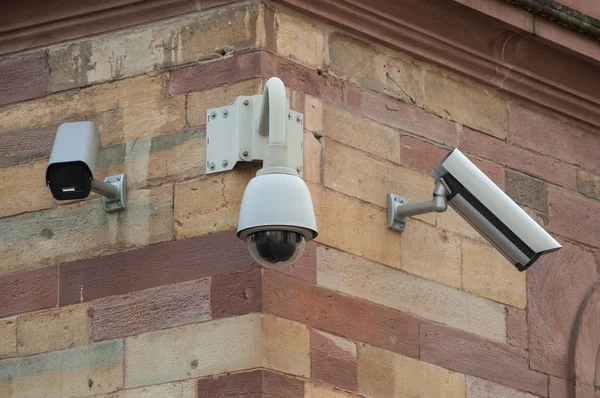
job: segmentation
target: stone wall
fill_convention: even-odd
[[[600,240],[600,136],[598,129],[366,40],[283,7],[256,2],[240,2],[139,27],[0,58],[0,182],[0,397],[167,397],[463,397],[568,397],[574,388],[573,345],[580,305],[597,281]],[[243,190],[259,166],[245,165],[227,173],[205,176],[205,110],[232,103],[237,96],[258,94],[271,75],[285,81],[293,110],[305,113],[304,174],[316,208],[319,236],[296,266],[278,271],[258,269],[234,233]],[[564,245],[562,250],[541,260],[526,273],[519,273],[452,210],[413,218],[402,235],[386,228],[386,193],[398,193],[413,202],[430,198],[434,183],[428,172],[451,147],[458,147]],[[104,142],[99,176],[128,173],[128,210],[115,214],[105,213],[96,194],[83,201],[55,202],[44,184],[44,173],[57,125],[74,120],[94,120]],[[579,389],[594,393],[589,378],[579,382]]]

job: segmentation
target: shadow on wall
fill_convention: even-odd
[[[574,351],[571,357],[575,384],[570,396],[577,398],[596,398],[596,390],[600,384],[600,283],[597,283],[590,291],[583,303],[579,312],[580,314],[574,334],[575,338]]]

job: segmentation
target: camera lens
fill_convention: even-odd
[[[303,252],[305,244],[305,239],[303,235],[297,232],[285,231],[261,231],[250,234],[247,240],[250,252],[255,261],[267,268],[278,268],[294,262]]]

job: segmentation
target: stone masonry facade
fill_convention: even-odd
[[[458,75],[283,6],[271,2],[245,1],[200,10],[161,21],[0,57],[0,353],[0,397],[193,398],[223,397],[390,398],[536,398],[596,397],[596,356],[600,342],[600,295],[596,289],[600,256],[600,129]],[[304,175],[316,209],[319,235],[296,265],[277,271],[258,268],[234,232],[243,190],[260,166],[249,163],[224,174],[205,175],[206,109],[232,104],[237,96],[260,94],[267,78],[278,75],[287,86],[292,109],[304,114]],[[411,202],[430,199],[434,181],[428,174],[441,157],[457,146],[563,245],[563,249],[542,259],[526,273],[519,273],[453,211],[414,217],[401,235],[386,228],[386,193],[402,194]],[[62,122],[88,120],[96,122],[104,144],[98,176],[128,173],[128,209],[107,215],[97,194],[80,201],[54,202],[43,178],[57,126]]]

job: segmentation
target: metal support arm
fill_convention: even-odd
[[[91,190],[96,193],[110,199],[114,198],[118,195],[119,191],[117,186],[110,183],[98,180],[93,180]]]
[[[430,201],[408,204],[404,198],[393,194],[388,194],[388,227],[399,232],[403,231],[405,227],[407,217],[434,212],[444,212],[447,208],[447,198],[448,192],[441,180],[437,180],[435,186],[432,200]]]
[[[126,182],[126,174],[119,174],[113,176],[107,177],[104,181],[93,179],[91,190],[103,196],[105,210],[110,213],[126,209],[126,191],[127,187]]]

